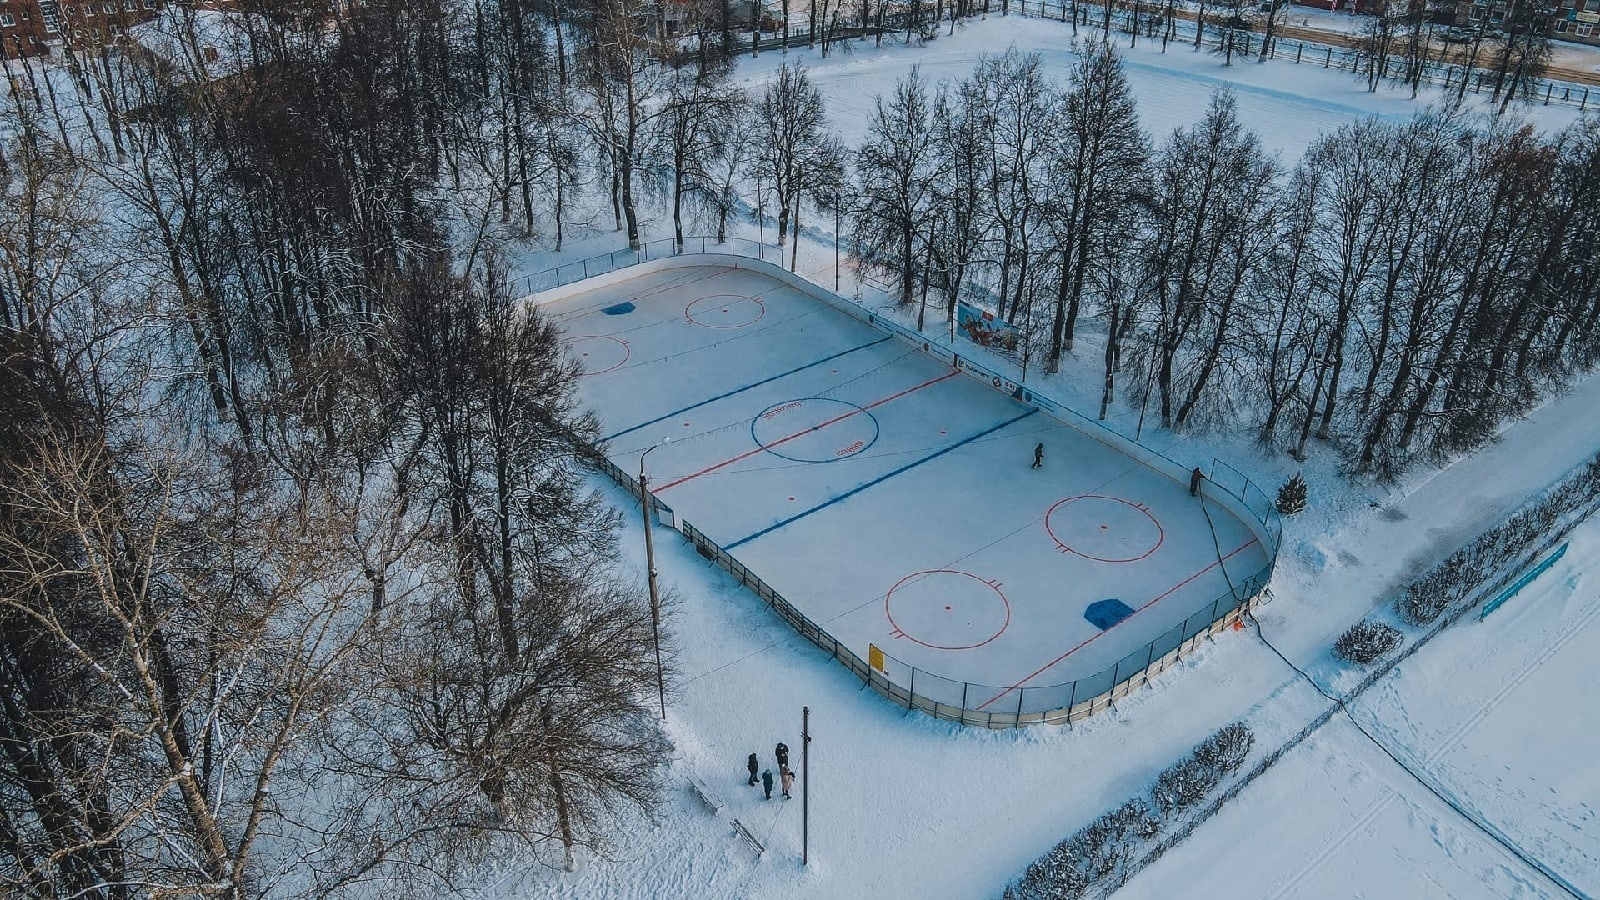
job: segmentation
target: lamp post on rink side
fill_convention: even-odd
[[[653,552],[652,511],[653,502],[649,492],[645,464],[648,453],[670,442],[669,437],[646,449],[641,456],[639,478],[647,560],[647,578],[652,618],[652,632],[657,668],[658,696],[661,718],[665,721],[664,678],[659,635],[660,612],[656,569]]]

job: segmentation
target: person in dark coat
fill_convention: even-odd
[[[765,793],[765,799],[770,800],[772,793],[774,779],[771,770],[767,769],[762,772],[761,778]]]
[[[760,768],[757,754],[753,753],[748,755],[747,766],[749,774],[748,784],[753,786],[757,783],[757,779]]]
[[[781,769],[781,781],[782,797],[785,799],[791,799],[791,790],[795,776],[793,770],[785,767]]]
[[[1033,461],[1031,468],[1038,468],[1042,467],[1042,461],[1044,449],[1042,441],[1035,446]]]
[[[789,752],[787,744],[780,742],[776,744],[775,752],[775,756],[780,769],[780,772],[788,766]]]
[[[1189,491],[1191,496],[1197,496],[1202,481],[1204,477],[1202,470],[1197,467],[1192,470],[1189,485]]]

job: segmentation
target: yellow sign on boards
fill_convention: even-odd
[[[884,653],[876,644],[869,644],[869,666],[881,673],[885,671]]]

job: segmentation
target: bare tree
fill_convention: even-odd
[[[919,276],[918,247],[932,214],[936,189],[945,180],[944,161],[931,139],[933,125],[932,110],[925,83],[915,65],[908,76],[898,82],[888,104],[880,96],[868,125],[867,137],[856,153],[855,172],[858,199],[853,224],[862,263],[891,273],[899,292],[899,303],[903,308],[912,305],[915,286]]]
[[[585,86],[592,98],[593,130],[597,143],[604,149],[613,174],[613,197],[631,249],[641,248],[639,216],[635,193],[635,171],[640,167],[649,127],[648,121],[664,91],[663,47],[653,38],[653,31],[640,28],[640,22],[647,19],[650,9],[638,0],[605,0],[594,5],[587,21],[586,43],[580,55],[585,73]]]
[[[1114,257],[1122,253],[1132,237],[1137,217],[1136,198],[1145,185],[1149,143],[1139,126],[1132,94],[1119,58],[1107,43],[1090,48],[1072,74],[1071,86],[1064,96],[1060,120],[1064,127],[1052,172],[1048,214],[1060,261],[1060,276],[1046,360],[1047,372],[1058,372],[1062,352],[1072,350],[1078,316],[1089,284],[1106,288],[1105,279],[1092,276],[1115,269]]]
[[[748,103],[743,92],[714,77],[684,77],[686,73],[679,73],[668,86],[661,110],[653,118],[653,169],[668,186],[665,192],[670,199],[676,248],[683,251],[683,222],[686,206],[698,209],[718,209],[721,188],[717,176],[719,164],[726,158],[744,152],[732,146],[732,141],[740,136],[734,127]]]
[[[1206,117],[1191,130],[1178,129],[1160,151],[1151,213],[1154,224],[1146,237],[1144,282],[1155,299],[1154,371],[1163,425],[1181,426],[1198,406],[1227,352],[1239,338],[1239,302],[1248,280],[1276,238],[1272,215],[1276,166],[1238,120],[1233,95],[1221,90],[1214,94]],[[1179,366],[1186,361],[1194,366],[1186,374]]]
[[[758,177],[770,184],[778,204],[778,245],[784,246],[804,188],[804,174],[811,160],[826,142],[825,124],[826,116],[820,92],[811,84],[804,67],[797,63],[784,63],[768,84],[757,107],[760,134],[753,163]]]
[[[424,577],[408,628],[374,658],[399,706],[385,754],[373,760],[368,776],[392,795],[388,806],[421,845],[439,847],[428,835],[446,821],[459,839],[477,836],[479,855],[494,846],[494,836],[538,844],[553,838],[567,850],[603,843],[603,825],[621,804],[648,806],[663,745],[644,698],[654,682],[650,608],[639,591],[612,574],[617,516],[580,482],[597,427],[591,415],[580,412],[572,392],[575,364],[563,358],[556,329],[535,310],[517,303],[493,259],[476,281],[452,277],[440,259],[407,279],[391,340],[393,376],[412,418],[405,431],[419,456],[411,489],[427,510],[426,530],[435,535],[414,560]],[[406,808],[425,810],[433,822],[409,817]]]

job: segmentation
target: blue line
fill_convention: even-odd
[[[905,465],[822,503],[772,525],[737,541],[724,545],[724,550],[729,551],[837,503],[908,470],[937,458],[958,448],[988,435],[1036,413],[1039,409],[1033,408],[1017,416],[961,440],[928,456]]]
[[[842,351],[815,361],[772,376],[757,382],[718,395],[663,415],[603,438],[602,442],[608,442],[620,437],[703,406],[805,370],[831,361],[848,354],[892,340],[892,335]]]

